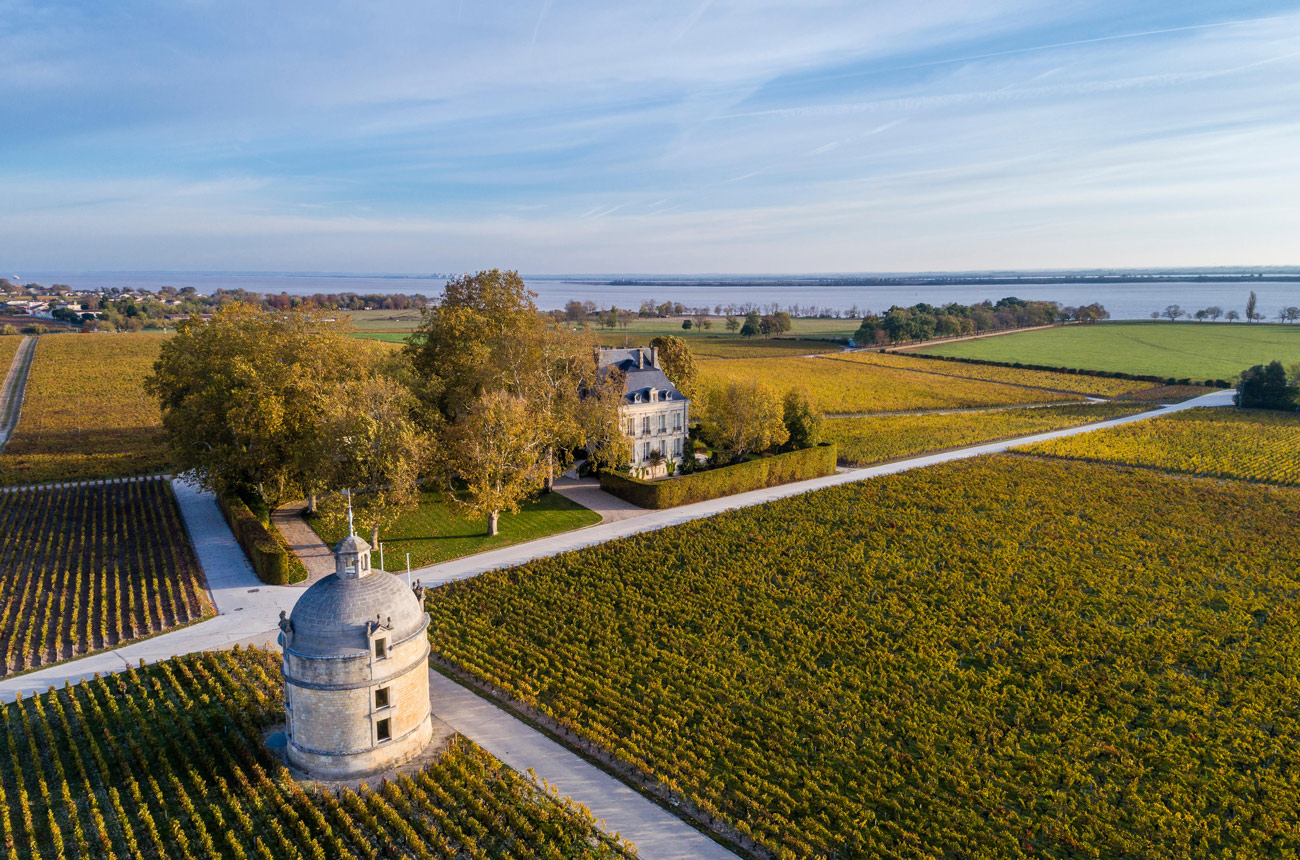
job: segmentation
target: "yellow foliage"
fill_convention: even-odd
[[[1050,431],[1134,413],[1149,407],[1141,404],[1115,404],[1105,403],[938,414],[875,416],[825,419],[823,430],[825,440],[837,443],[840,461],[852,465],[863,465],[930,452],[979,444],[1006,438]]]
[[[819,410],[829,413],[853,413],[886,412],[1006,405],[1071,400],[1067,395],[985,381],[961,379],[827,357],[814,358],[794,357],[727,361],[703,361],[699,366],[701,381],[704,385],[734,382],[760,382],[781,393],[795,388],[805,391]]]
[[[1064,458],[1147,467],[1210,477],[1256,481],[1286,485],[1300,485],[1300,417],[1292,413],[1218,408],[1196,408],[1155,419],[1027,447],[1024,452]]]
[[[1045,371],[919,358],[910,356],[872,352],[855,352],[836,356],[837,359],[937,374],[954,377],[1007,383],[1103,397],[1113,397],[1152,388],[1152,383],[1148,382]]]
[[[168,462],[162,450],[160,414],[157,403],[145,394],[142,386],[167,334],[59,334],[39,337],[27,384],[19,425],[0,457],[0,485],[149,473],[167,470]]]

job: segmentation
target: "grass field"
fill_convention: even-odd
[[[1195,380],[1226,379],[1230,381],[1248,367],[1276,359],[1288,363],[1300,360],[1300,326],[1199,323],[1116,322],[1093,325],[1061,327],[937,345],[918,350],[933,354],[999,361],[1111,371]]]
[[[1300,492],[1240,483],[1219,484],[1099,465],[998,456],[913,471],[715,516],[439,587],[427,595],[434,651],[555,720],[789,857],[1154,858],[1287,856],[1300,831],[1295,785],[1300,768],[1300,603],[1300,545],[1294,539]]]
[[[1051,441],[1025,448],[1023,452],[1064,458],[1138,466],[1209,477],[1246,480],[1295,486],[1300,484],[1300,416],[1290,413],[1220,408],[1191,409],[1157,419],[1109,429],[1081,436]]]
[[[19,425],[0,457],[0,485],[153,473],[167,470],[169,463],[162,450],[160,408],[143,390],[142,383],[157,358],[166,334],[79,334],[42,337],[37,342]]]
[[[405,554],[409,551],[412,567],[424,566],[600,523],[600,515],[571,501],[558,493],[549,493],[522,505],[519,514],[503,513],[499,519],[499,535],[488,537],[486,520],[466,517],[463,507],[450,500],[441,491],[423,491],[419,508],[400,517],[394,525],[381,535],[388,570],[396,573],[405,569]],[[333,546],[347,534],[342,522],[331,525],[323,518],[308,517],[308,522],[326,543]],[[379,565],[379,552],[375,549],[374,564]]]
[[[819,410],[829,413],[897,412],[936,409],[1009,405],[1070,400],[1078,397],[994,382],[957,378],[831,358],[788,357],[732,361],[704,361],[699,364],[700,381],[704,384],[759,381],[781,394],[794,388],[805,391]]]
[[[202,576],[169,484],[160,478],[120,483],[53,488],[32,488],[0,492],[0,634],[0,676],[45,665],[117,645],[214,614]]]
[[[1011,437],[1051,431],[1135,413],[1151,407],[1147,404],[1103,403],[978,412],[825,419],[824,438],[837,444],[840,463],[859,466],[951,448],[964,447]]]
[[[8,859],[101,858],[108,860],[203,858],[238,860],[378,860],[462,860],[494,858],[595,860],[625,856],[595,831],[591,815],[567,802],[557,801],[462,737],[455,737],[442,757],[416,771],[358,788],[333,790],[298,781],[263,744],[262,733],[284,719],[278,653],[246,650],[196,654],[94,680],[0,707],[0,819]]]

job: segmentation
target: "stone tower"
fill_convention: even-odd
[[[426,633],[429,620],[419,596],[390,573],[370,568],[370,545],[353,533],[335,547],[336,571],[307,588],[287,619],[282,611],[280,620],[286,714],[287,757],[292,765],[321,779],[349,779],[392,768],[421,753],[432,737],[428,676],[429,645]]]

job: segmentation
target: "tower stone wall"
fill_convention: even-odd
[[[427,617],[419,597],[389,573],[369,569],[369,545],[352,535],[336,548],[336,572],[313,585],[296,604],[292,616],[281,621],[288,758],[294,766],[322,779],[351,779],[395,767],[419,754],[430,742],[433,730],[429,704]]]

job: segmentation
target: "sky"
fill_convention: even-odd
[[[532,273],[842,272],[1300,264],[1300,4],[1250,0],[1151,2],[884,0],[659,0],[655,2],[396,0],[284,2],[192,0],[0,0],[0,270],[151,270],[449,272],[501,267]]]

